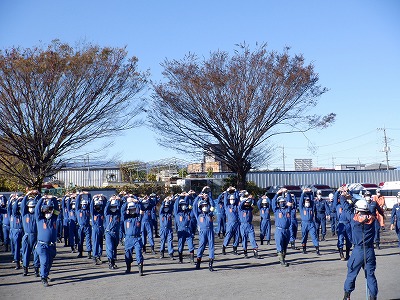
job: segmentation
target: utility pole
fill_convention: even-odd
[[[386,156],[386,167],[387,165],[386,169],[389,170],[389,160],[388,153],[390,150],[389,146],[388,145],[388,139],[386,135],[386,131],[385,127],[383,128],[378,128],[378,130],[383,130],[384,136],[384,148],[382,152],[385,152]]]
[[[281,148],[282,150],[282,155],[283,167],[283,171],[285,171],[285,157],[284,146],[279,146],[276,148]]]

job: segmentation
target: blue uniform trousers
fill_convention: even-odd
[[[369,291],[369,295],[377,297],[378,291],[378,287],[376,278],[374,274],[376,267],[376,262],[375,253],[373,247],[366,247],[364,252],[364,246],[355,246],[349,259],[347,263],[348,270],[347,277],[344,284],[344,290],[348,292],[352,292],[355,288],[355,284],[356,278],[361,268],[364,268],[367,281],[367,286]]]
[[[217,217],[217,230],[218,234],[221,233],[225,235],[226,231],[226,219],[225,214],[220,213]]]
[[[33,262],[33,266],[38,268],[40,264],[39,259],[39,258],[36,251],[34,251],[37,241],[37,234],[35,233],[25,233],[22,239],[22,256],[23,266],[25,267],[29,267],[30,256],[33,251],[33,258],[34,258]]]
[[[81,252],[83,251],[83,247],[84,239],[86,239],[86,248],[87,252],[91,252],[92,251],[91,234],[91,230],[90,225],[85,225],[87,226],[79,226],[78,231],[78,242],[79,240],[78,247],[78,251]]]
[[[261,241],[264,240],[264,237],[268,242],[271,238],[271,224],[270,219],[268,219],[262,218],[260,224],[260,239]]]
[[[92,246],[93,256],[98,258],[102,256],[103,248],[104,228],[103,226],[99,227],[100,226],[92,226]]]
[[[105,233],[106,241],[106,254],[108,259],[113,259],[114,261],[117,257],[117,247],[119,243],[119,232],[106,231]]]
[[[49,274],[53,261],[56,255],[56,248],[55,244],[52,245],[38,241],[36,245],[36,252],[39,258],[40,264],[40,276],[43,278],[47,278]]]
[[[286,253],[289,242],[290,236],[290,230],[288,229],[284,229],[280,227],[276,227],[275,234],[275,240],[276,244],[277,252],[282,252]]]
[[[289,242],[295,242],[295,241],[297,238],[298,224],[297,220],[293,220],[292,218],[289,228],[290,233],[290,237]]]
[[[78,227],[75,221],[70,221],[69,224],[69,229],[68,227],[69,233],[69,246],[72,248],[70,249],[74,249],[75,245],[77,245],[79,241],[78,236]]]
[[[186,231],[179,231],[177,232],[178,236],[178,252],[181,253],[183,252],[185,242],[187,242],[189,252],[193,252],[194,250],[193,236],[189,230],[184,230]]]
[[[200,258],[203,256],[203,253],[207,244],[208,244],[209,252],[209,257],[210,259],[214,259],[214,231],[211,229],[199,229],[199,245],[197,251],[197,257]]]
[[[235,222],[236,223],[228,223],[227,225],[227,229],[223,244],[226,248],[228,246],[232,238],[233,238],[233,244],[232,242],[233,247],[237,247],[239,244],[240,231],[239,230],[239,223]]]
[[[3,241],[5,245],[10,245],[10,226],[8,225],[3,224],[2,226],[3,236]]]
[[[339,249],[343,249],[345,241],[346,243],[346,248],[350,249],[352,245],[351,238],[352,240],[352,234],[351,227],[350,223],[345,223],[339,222],[338,227],[338,239],[337,246]]]
[[[258,247],[257,243],[256,243],[254,227],[252,224],[248,223],[241,223],[240,226],[240,230],[242,238],[242,246],[244,250],[247,250],[247,242],[249,241],[251,245],[252,249],[257,249]]]
[[[315,222],[317,233],[317,237],[319,237],[321,231],[322,236],[325,236],[326,234],[326,215],[324,214],[318,214],[318,212],[315,216]]]
[[[332,234],[336,234],[337,228],[337,218],[336,213],[332,213],[331,215],[330,213],[330,218],[331,232]]]
[[[318,237],[316,232],[315,223],[312,221],[302,221],[301,232],[302,230],[302,242],[301,240],[302,245],[306,245],[308,237],[308,234],[310,234],[313,244],[316,247],[320,246],[319,245]]]
[[[150,222],[142,222],[141,227],[142,244],[145,246],[147,244],[147,240],[152,248],[154,246],[153,231],[152,226]]]
[[[133,261],[133,248],[135,251],[136,260],[137,264],[138,264],[142,263],[144,259],[143,257],[142,250],[143,246],[141,237],[140,236],[136,237],[125,235],[125,241],[124,245],[125,249],[125,262],[130,265]]]
[[[173,254],[174,251],[173,246],[173,232],[172,228],[160,227],[160,252],[164,252],[165,248],[165,242],[167,241],[168,248],[168,252],[169,254]]]
[[[23,235],[23,230],[21,229],[12,229],[12,239],[14,247],[13,250],[14,250],[13,254],[14,260],[15,262],[19,262],[21,258],[22,239]]]

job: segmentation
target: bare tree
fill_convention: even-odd
[[[0,125],[0,168],[6,173],[16,177],[29,187],[40,188],[44,178],[57,172],[63,165],[67,156],[72,154],[81,147],[97,139],[112,136],[123,130],[139,125],[138,115],[143,109],[145,102],[138,94],[146,88],[148,72],[138,72],[137,57],[128,58],[125,48],[115,48],[101,47],[85,43],[79,44],[74,48],[55,39],[50,45],[24,49],[14,47],[0,51],[0,114],[2,118]]]
[[[231,58],[227,52],[219,51],[211,53],[209,58],[201,61],[195,54],[188,54],[181,60],[165,60],[162,64],[167,82],[154,84],[153,104],[149,114],[150,126],[160,134],[159,143],[167,147],[172,147],[180,151],[194,153],[195,150],[205,151],[215,155],[237,174],[237,187],[244,188],[246,175],[256,162],[266,158],[271,153],[266,143],[271,136],[278,134],[299,131],[304,131],[314,128],[327,126],[335,120],[335,114],[331,113],[325,116],[306,115],[306,113],[316,106],[318,98],[328,90],[318,85],[318,77],[312,64],[306,65],[302,55],[290,56],[288,47],[281,54],[268,50],[266,45],[257,46],[254,51],[246,44],[240,45]]]

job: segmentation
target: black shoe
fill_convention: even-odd
[[[316,249],[316,253],[319,257],[321,255],[320,252],[318,245],[317,247],[315,247]]]
[[[19,261],[17,262],[16,263],[15,270],[17,270],[21,269],[21,266]]]
[[[210,259],[209,262],[209,271],[212,271],[210,272],[214,271],[213,266],[213,259]]]
[[[199,268],[200,270],[201,258],[197,258],[196,265],[196,267],[194,267],[198,270]]]
[[[88,253],[88,257],[86,258],[91,259],[92,259],[92,255],[90,250]]]
[[[325,241],[325,235],[323,235],[321,241]]]
[[[49,286],[48,281],[48,279],[44,277],[40,279],[42,280],[41,281],[44,287],[48,287]]]
[[[28,274],[28,267],[23,267],[24,272],[23,270],[23,276],[27,276]]]
[[[247,258],[248,258],[247,250],[244,250],[244,257]]]
[[[141,263],[139,264],[138,265],[139,276],[143,276],[143,263]]]
[[[253,249],[254,257],[254,258],[258,259],[259,257],[258,250],[257,249]]]
[[[262,246],[264,242],[263,243],[263,239],[262,240],[261,238],[260,243]]]
[[[344,294],[343,300],[350,300],[350,292],[346,292],[346,290]]]
[[[160,259],[164,258],[164,251],[161,251],[160,254],[160,258],[159,256]]]
[[[179,263],[183,263],[183,256],[182,252],[178,252]]]
[[[222,246],[222,254],[225,255],[226,255],[226,247],[224,246]]]
[[[35,272],[34,270],[35,274],[35,277],[39,277],[40,276],[39,273],[39,268],[37,267],[34,268]]]
[[[236,255],[238,255],[237,249],[238,248],[234,246],[233,249],[233,253]]]
[[[170,260],[175,260],[174,255],[173,257],[173,253],[170,253],[169,256]]]
[[[131,264],[126,264],[126,269],[125,274],[129,274],[131,271]]]
[[[78,256],[77,254],[77,258],[82,258],[83,256],[82,252],[79,252]]]
[[[270,240],[267,240],[267,245],[270,245]]]
[[[306,251],[306,245],[303,245],[302,248],[302,253],[304,254],[308,253]]]
[[[154,246],[151,246],[151,252],[154,256],[156,253],[154,249]]]

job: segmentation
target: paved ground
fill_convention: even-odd
[[[343,299],[343,285],[347,272],[346,262],[340,261],[336,248],[336,239],[329,234],[327,241],[321,242],[321,256],[317,256],[311,246],[307,254],[303,254],[298,250],[289,250],[287,257],[290,266],[286,268],[279,265],[276,255],[275,244],[267,245],[260,245],[260,254],[262,258],[257,260],[253,258],[245,259],[242,255],[236,256],[232,254],[230,247],[227,256],[220,255],[222,241],[216,237],[216,256],[213,273],[208,270],[208,262],[203,262],[201,270],[195,270],[185,256],[185,264],[179,264],[177,260],[171,261],[167,258],[160,260],[157,255],[145,254],[145,276],[138,276],[136,265],[132,268],[133,274],[124,275],[123,247],[119,246],[117,265],[120,269],[111,271],[106,263],[97,267],[87,258],[76,258],[76,253],[70,253],[69,248],[64,248],[62,244],[58,244],[56,257],[50,276],[53,280],[48,288],[43,287],[39,279],[30,273],[27,277],[22,277],[22,270],[15,270],[9,253],[4,253],[0,246],[0,299],[137,299],[253,299],[261,297],[267,299]],[[397,237],[394,231],[385,230],[382,234],[382,250],[376,250],[377,260],[376,274],[379,287],[378,299],[400,299],[400,250],[397,246]],[[366,299],[364,275],[361,270],[356,283],[356,289],[352,295],[352,299]],[[156,238],[156,249],[159,244]]]

